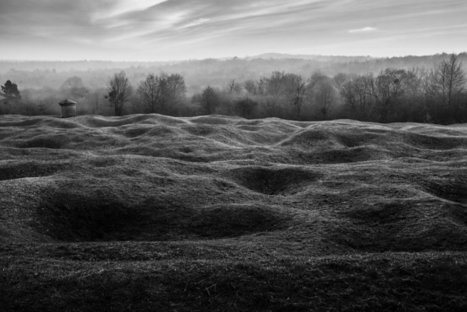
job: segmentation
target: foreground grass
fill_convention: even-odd
[[[465,311],[467,307],[467,259],[465,253],[388,253],[381,254],[310,258],[257,259],[257,261],[202,260],[192,261],[177,260],[173,261],[134,261],[124,262],[106,261],[88,262],[19,257],[14,259],[3,256],[1,262],[3,269],[0,282],[2,291],[2,311],[325,311]]]

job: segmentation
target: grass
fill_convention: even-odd
[[[464,311],[467,307],[467,201],[465,183],[467,179],[467,125],[449,127],[413,124],[379,124],[350,121],[295,122],[276,119],[248,120],[218,116],[176,118],[154,115],[115,117],[82,116],[65,120],[43,117],[3,116],[0,120],[0,285],[0,305],[3,311]]]
[[[2,305],[6,310],[31,311],[45,310],[52,311],[276,311],[376,311],[465,311],[467,304],[465,296],[467,263],[463,254],[381,254],[357,256],[302,259],[275,259],[265,258],[254,261],[210,260],[186,261],[89,262],[21,259],[7,264],[2,276],[3,291],[6,299]]]

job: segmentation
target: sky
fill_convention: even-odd
[[[253,56],[264,53],[277,53],[323,55],[344,55],[387,56],[426,55],[444,52],[455,53],[467,51],[467,0],[198,0],[0,0],[0,60],[85,60],[156,61]]]

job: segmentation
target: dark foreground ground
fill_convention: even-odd
[[[250,120],[218,116],[187,118],[174,118],[157,115],[135,115],[118,118],[82,116],[65,120],[51,117],[0,116],[0,311],[467,311],[467,124],[446,127],[418,124],[376,124],[342,120],[330,122],[294,122],[276,119]]]

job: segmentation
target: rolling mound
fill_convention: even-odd
[[[119,117],[83,116],[67,119],[10,115],[0,117],[0,260],[3,269],[0,274],[0,305],[7,311],[74,310],[151,311],[241,311],[404,310],[462,311],[466,309],[467,263],[467,125],[440,126],[424,124],[380,124],[343,120],[320,122],[299,122],[276,119],[249,120],[219,116],[179,118],[151,114]]]

